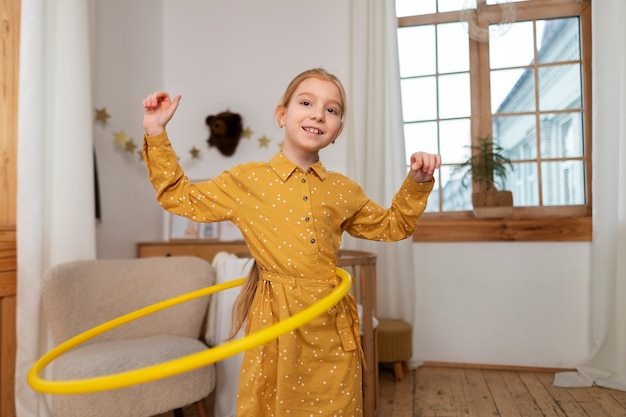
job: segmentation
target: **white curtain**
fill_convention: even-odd
[[[593,3],[593,75],[594,81],[593,114],[593,232],[590,295],[591,299],[590,338],[591,355],[577,368],[577,372],[557,373],[555,384],[561,386],[589,386],[593,384],[626,391],[626,31],[623,24],[626,20],[626,5],[623,0],[606,0]]]
[[[46,398],[29,387],[26,377],[31,366],[51,347],[40,305],[40,293],[43,271],[56,264],[73,260],[95,258],[94,178],[92,124],[94,116],[91,99],[90,43],[88,0],[22,0],[19,101],[17,226],[18,258],[17,318],[16,409],[18,417],[43,417],[49,415]]]
[[[406,167],[397,44],[397,22],[394,0],[352,0],[351,74],[348,89],[348,174],[361,185],[371,199],[385,206],[390,204],[393,196],[406,176]],[[412,239],[391,243],[374,242],[346,237],[346,247],[377,253],[377,297],[379,317],[400,318],[414,324],[414,273]]]

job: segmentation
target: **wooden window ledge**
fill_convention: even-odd
[[[423,215],[413,236],[413,242],[463,242],[486,241],[592,241],[592,219],[590,215],[570,217],[533,218],[518,218],[514,217],[497,219],[477,219],[470,212],[468,215],[452,217],[431,216],[427,214]]]

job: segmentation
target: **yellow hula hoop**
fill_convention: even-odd
[[[238,279],[198,290],[162,301],[111,320],[84,332],[55,347],[43,356],[33,365],[28,374],[27,381],[34,390],[49,394],[76,394],[91,393],[121,388],[165,378],[206,366],[268,342],[307,323],[338,303],[348,292],[351,286],[351,278],[348,272],[340,268],[335,269],[342,282],[326,297],[302,311],[263,330],[255,332],[244,337],[210,349],[158,364],[115,374],[77,380],[54,381],[42,379],[39,375],[44,368],[54,360],[71,349],[90,339],[107,331],[137,319],[175,305],[231,288],[242,285],[246,278]]]

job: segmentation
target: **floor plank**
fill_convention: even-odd
[[[519,377],[533,399],[543,416],[548,417],[567,417],[566,415],[540,380],[535,372],[520,372]]]
[[[379,381],[379,397],[377,417],[580,417],[626,417],[626,392],[599,387],[579,388],[562,388],[553,385],[554,372],[540,371],[483,369],[458,366],[425,366],[406,373],[402,381],[395,380],[392,368],[381,367]],[[198,417],[194,407],[185,407],[185,417]],[[158,417],[173,417],[171,412]]]
[[[413,417],[475,417],[626,417],[626,392],[599,387],[577,388],[562,388],[553,385],[554,372],[521,370],[479,369],[470,367],[426,366],[415,370],[415,392]],[[390,407],[380,410],[378,417],[394,416],[390,400],[382,397],[384,395],[394,396],[393,386],[380,382],[385,389],[381,391],[381,403],[385,402]]]
[[[478,417],[500,416],[486,381],[482,372],[477,372],[465,369],[464,374],[466,389],[469,393],[465,396],[470,399],[474,405]]]
[[[548,373],[539,373],[537,376],[554,400],[555,402],[567,417],[588,417],[588,415],[571,394],[572,389],[557,387],[553,385],[554,374]]]

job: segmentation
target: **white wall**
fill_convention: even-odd
[[[414,325],[414,337],[420,361],[441,361],[466,363],[553,367],[571,367],[579,363],[589,352],[588,340],[589,294],[589,261],[590,243],[538,243],[534,242],[478,243],[421,243],[415,245],[417,299],[415,300],[417,321]]]
[[[114,133],[122,131],[132,137],[139,151],[143,133],[141,101],[146,94],[162,85],[163,69],[162,34],[160,30],[162,12],[158,2],[147,0],[99,0],[94,3],[96,24],[93,43],[95,47],[94,60],[94,108],[106,108],[111,117],[105,125],[95,122],[94,134],[102,213],[102,221],[97,227],[97,254],[99,258],[130,258],[136,255],[136,242],[154,240],[162,236],[161,225],[163,217],[161,209],[155,202],[154,192],[148,180],[145,167],[135,152],[126,154],[121,146],[114,143]]]
[[[168,130],[183,167],[191,178],[209,178],[238,162],[269,159],[277,150],[281,137],[271,115],[287,83],[299,71],[320,65],[337,74],[349,86],[350,24],[348,0],[317,0],[313,2],[286,0],[159,0],[97,0],[94,108],[106,107],[112,116],[107,126],[96,125],[95,133],[104,221],[98,226],[98,258],[134,258],[136,242],[162,239],[162,216],[144,168],[135,155],[125,154],[113,141],[112,133],[123,129],[141,144],[141,99],[152,90],[165,89],[184,98]],[[538,366],[573,367],[587,354],[590,244],[579,243],[415,243],[418,318],[414,330],[420,360]],[[204,123],[205,116],[228,109],[240,113],[254,134],[251,140],[242,139],[236,154],[228,159],[206,145],[208,131]],[[341,139],[321,156],[327,167],[345,173],[347,151]],[[268,148],[259,148],[257,139],[264,134],[272,140]],[[200,160],[191,160],[188,151],[194,146],[202,151]],[[379,277],[379,285],[385,285],[384,277]]]
[[[168,0],[96,0],[96,34],[94,108],[106,107],[112,117],[106,126],[96,124],[95,137],[102,198],[103,220],[98,229],[98,254],[100,258],[135,257],[136,242],[157,240],[163,237],[163,214],[157,204],[143,164],[135,154],[125,153],[120,146],[113,143],[113,133],[123,129],[140,146],[143,134],[141,101],[148,93],[164,89],[174,95],[184,96],[175,117],[168,126],[168,132],[187,175],[193,179],[209,178],[237,163],[253,160],[267,160],[278,151],[282,136],[273,119],[273,112],[289,81],[298,73],[308,68],[321,66],[346,80],[349,63],[349,18],[347,1],[319,0],[308,2],[285,0],[266,0],[259,2],[244,0]],[[223,157],[216,148],[208,148],[205,117],[228,109],[240,114],[254,133],[250,139],[242,138],[233,157]],[[329,169],[345,172],[346,147],[341,138],[322,153],[322,160]],[[272,140],[267,148],[259,147],[258,138],[266,136]],[[189,152],[194,146],[202,151],[199,159],[192,159]]]

